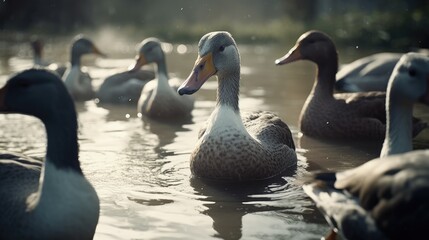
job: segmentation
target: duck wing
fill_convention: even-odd
[[[242,118],[244,125],[249,133],[253,134],[257,139],[266,144],[272,145],[273,144],[285,144],[291,149],[295,150],[295,145],[293,139],[292,134],[287,124],[282,121],[278,116],[272,113],[265,111],[257,111],[246,115]]]
[[[426,233],[427,223],[429,220],[429,160],[429,151],[415,151],[404,154],[396,155],[386,158],[373,160],[357,168],[340,173],[335,174],[335,177],[328,173],[318,173],[314,177],[319,183],[308,188],[309,191],[318,196],[316,203],[323,205],[326,207],[325,213],[339,210],[331,210],[334,204],[326,205],[321,197],[325,191],[319,186],[324,186],[328,191],[328,195],[337,197],[343,199],[346,204],[360,210],[340,213],[336,214],[343,217],[336,217],[337,224],[341,223],[343,228],[356,228],[344,221],[353,218],[353,215],[366,215],[367,223],[360,221],[361,225],[366,225],[371,222],[368,219],[369,216],[376,224],[368,228],[372,229],[377,228],[382,232],[390,239],[417,239]],[[359,239],[348,236],[343,232],[348,239]],[[342,203],[335,199],[334,203]]]
[[[385,110],[386,94],[385,92],[363,92],[359,93],[340,93],[334,94],[334,98],[344,100],[349,107],[357,110],[362,117],[375,118],[379,120],[384,124],[386,123],[386,114]]]

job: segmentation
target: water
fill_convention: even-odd
[[[313,204],[302,191],[299,178],[308,171],[318,169],[341,170],[357,166],[379,155],[380,143],[327,142],[301,136],[297,127],[298,117],[302,106],[312,86],[315,73],[313,64],[306,62],[299,62],[289,66],[275,66],[273,61],[288,50],[289,45],[283,47],[263,46],[240,46],[242,61],[242,77],[240,93],[240,107],[242,112],[262,109],[275,112],[290,126],[296,142],[299,161],[296,171],[275,179],[249,184],[223,184],[203,181],[192,177],[189,168],[189,155],[196,143],[198,131],[213,109],[217,84],[213,77],[195,95],[197,100],[191,123],[173,125],[137,118],[135,107],[119,106],[99,106],[93,101],[78,104],[80,159],[84,173],[94,186],[100,198],[101,211],[95,239],[318,239],[330,229]],[[46,141],[43,125],[34,118],[18,115],[0,115],[0,127],[1,131],[0,150],[20,152],[35,157],[44,157]],[[98,59],[86,57],[85,62],[97,88],[105,77],[117,71],[123,70],[133,63],[134,50],[116,51],[111,49],[113,53],[109,59]],[[172,76],[187,78],[197,55],[195,46],[165,46],[172,51],[167,54],[168,68]],[[13,55],[2,52],[0,68],[1,72],[0,80],[4,81],[10,73],[32,66],[26,46],[19,45]],[[48,46],[49,55],[65,61],[67,57],[63,50],[64,42]]]

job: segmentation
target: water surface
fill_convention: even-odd
[[[184,124],[170,124],[137,118],[135,106],[99,106],[93,101],[76,104],[79,122],[80,159],[84,173],[96,189],[100,199],[101,211],[95,239],[318,239],[328,231],[327,224],[301,189],[300,177],[308,171],[318,169],[341,170],[357,166],[377,156],[380,149],[380,143],[323,141],[303,136],[298,131],[297,122],[301,108],[312,86],[316,67],[308,62],[300,62],[287,66],[275,66],[273,61],[287,51],[289,46],[240,46],[242,61],[242,76],[240,94],[240,107],[242,111],[264,110],[276,112],[290,126],[296,142],[299,161],[297,168],[278,178],[255,183],[237,184],[223,184],[203,181],[192,177],[189,168],[189,156],[197,140],[197,132],[210,114],[215,104],[216,80],[212,78],[195,94],[196,102],[192,122]],[[0,115],[0,149],[24,153],[34,157],[44,157],[46,140],[43,126],[37,119],[19,115]],[[98,87],[106,76],[125,69],[133,62],[133,47],[121,52],[104,44],[105,51],[112,58],[106,59],[85,58],[88,70],[94,79],[94,86]],[[195,46],[166,45],[168,68],[172,77],[186,78],[196,58]],[[0,81],[4,81],[8,75],[32,65],[27,46],[20,45],[10,54],[2,52],[0,68],[1,72]],[[65,43],[49,44],[47,56],[65,61],[68,52],[63,50]],[[344,62],[358,56],[344,54]],[[420,114],[426,114],[424,110],[419,110]]]

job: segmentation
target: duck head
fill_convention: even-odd
[[[161,41],[156,38],[148,38],[144,40],[138,45],[138,54],[136,57],[136,62],[130,71],[134,71],[138,70],[143,66],[147,64],[154,63],[158,63],[165,60],[165,56],[161,46]]]
[[[0,90],[0,112],[5,113],[16,113],[34,116],[44,121],[48,120],[53,117],[56,113],[65,109],[74,109],[74,104],[61,79],[55,74],[43,69],[30,69],[17,74],[9,79],[6,84]]]
[[[402,102],[406,101],[413,102],[420,102],[429,105],[429,58],[419,53],[407,53],[402,56],[396,65],[390,78],[387,89],[388,98],[392,101]]]
[[[95,45],[91,40],[81,35],[77,35],[73,40],[72,47],[71,53],[72,51],[72,55],[79,56],[81,56],[87,54],[95,54],[106,58],[106,54],[102,53]]]
[[[199,48],[198,57],[192,70],[189,76],[182,85],[178,88],[178,92],[180,95],[187,94],[192,94],[199,90],[204,83],[213,75],[218,75],[219,80],[223,79],[232,74],[240,74],[240,56],[235,42],[230,33],[222,31],[218,32],[212,32],[203,36],[200,41],[198,47]]]
[[[317,64],[322,64],[328,61],[332,61],[332,56],[336,56],[334,57],[337,58],[336,48],[332,40],[329,36],[322,32],[312,30],[314,31],[309,31],[301,35],[298,39],[295,45],[287,54],[280,58],[275,61],[275,65],[281,65],[290,63],[299,60],[309,60],[314,62]]]

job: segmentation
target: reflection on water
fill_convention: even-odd
[[[352,143],[319,140],[300,136],[297,126],[299,113],[313,82],[314,66],[306,62],[297,63],[292,66],[276,67],[272,62],[283,53],[279,48],[263,46],[253,47],[239,46],[242,54],[243,70],[240,105],[241,111],[266,110],[277,112],[290,126],[296,142],[299,160],[297,168],[281,177],[255,183],[231,184],[208,182],[192,177],[189,168],[189,156],[197,140],[197,133],[201,125],[206,121],[214,106],[216,83],[212,78],[195,96],[197,100],[191,121],[176,123],[166,123],[137,118],[135,106],[98,105],[93,101],[76,104],[79,120],[80,161],[85,174],[95,186],[101,201],[101,213],[95,239],[291,239],[318,239],[328,230],[325,221],[301,189],[299,178],[309,170],[320,169],[340,170],[356,166],[378,155],[382,143]],[[0,148],[39,157],[44,155],[46,142],[44,128],[38,120],[30,117],[15,115],[0,115],[0,127],[1,131]],[[89,70],[94,79],[94,86],[99,86],[104,78],[110,74],[127,68],[131,61],[122,59],[89,60]],[[195,47],[187,47],[193,51],[178,53],[172,50],[166,57],[172,75],[183,78],[188,75],[196,56]],[[4,81],[7,75],[31,65],[31,59],[15,58],[7,60],[7,68],[2,60],[0,81]]]

